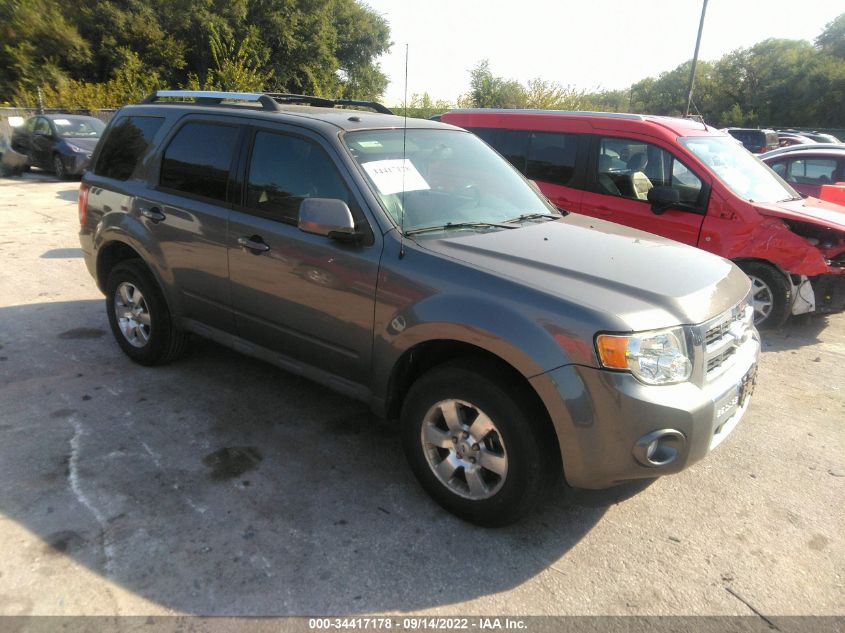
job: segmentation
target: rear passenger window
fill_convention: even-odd
[[[465,128],[478,136],[497,151],[522,173],[525,174],[529,139],[530,132],[526,131],[491,128]]]
[[[152,140],[164,121],[163,117],[134,116],[123,118],[116,122],[109,130],[100,149],[94,173],[98,175],[123,181],[128,180],[134,172],[138,164],[149,148]]]
[[[577,136],[569,134],[538,132],[533,132],[531,136],[526,175],[529,179],[559,185],[566,185],[572,180],[575,170],[577,147]]]
[[[348,190],[327,153],[317,144],[307,139],[275,133],[261,131],[256,134],[251,158],[247,186],[247,206],[270,218],[290,223],[298,222],[299,205],[307,197],[340,199],[347,203],[357,221],[361,217]]]
[[[162,163],[160,185],[165,188],[222,201],[226,201],[230,169],[238,139],[239,127],[208,123],[192,122],[184,125],[173,138],[165,151]]]
[[[797,159],[792,161],[789,167],[787,180],[794,183],[811,185],[828,184],[833,183],[837,165],[836,159],[809,158],[807,159]]]

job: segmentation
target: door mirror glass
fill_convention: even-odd
[[[354,241],[358,238],[350,209],[343,200],[331,198],[306,198],[300,203],[298,218],[298,228],[304,232],[328,237],[334,239]]]
[[[652,206],[652,211],[656,214],[661,214],[671,207],[679,204],[680,200],[680,195],[678,191],[670,187],[653,187],[648,191],[647,198]]]

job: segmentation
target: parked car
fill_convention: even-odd
[[[105,127],[104,123],[95,117],[64,114],[37,115],[27,120],[23,126],[14,129],[12,140],[12,146],[16,151],[26,155],[29,166],[35,166],[55,173],[58,178],[81,175],[89,166],[92,153]]]
[[[785,130],[778,130],[779,133],[783,132],[797,134],[809,138],[815,142],[820,143],[841,143],[841,141],[834,135],[817,131],[802,131],[794,129],[789,129]]]
[[[189,332],[208,337],[367,402],[379,415],[398,421],[404,452],[421,485],[443,506],[465,519],[488,525],[511,522],[532,506],[549,481],[563,472],[570,486],[596,488],[677,472],[708,454],[734,429],[749,404],[759,351],[747,276],[729,261],[657,236],[574,214],[562,215],[510,165],[472,134],[442,123],[379,113],[323,107],[349,103],[304,96],[165,91],[117,112],[95,152],[93,169],[84,174],[79,196],[80,240],[87,267],[106,297],[105,307],[117,344],[133,361],[150,366],[173,360],[185,349]]]
[[[785,147],[781,147],[759,155],[757,157],[764,161],[768,158],[794,152],[812,151],[816,151],[824,149],[845,149],[845,144],[841,143],[816,143],[811,145],[805,144]]]
[[[692,245],[735,261],[753,280],[757,327],[777,327],[791,314],[837,312],[845,309],[845,214],[839,206],[811,199],[806,200],[767,167],[736,144],[731,136],[690,120],[631,114],[576,113],[531,111],[457,110],[443,114],[442,121],[473,130],[532,180],[560,208],[627,225]]]
[[[730,127],[723,130],[740,141],[747,150],[756,154],[762,153],[776,148],[780,146],[778,135],[774,130],[768,129],[738,128]]]
[[[785,153],[772,156],[761,157],[761,159],[798,192],[806,196],[820,197],[822,185],[840,182],[845,182],[845,145],[838,149],[820,149],[813,151],[808,151]]]
[[[777,132],[779,143],[779,147],[785,147],[806,144],[816,144],[816,142],[808,137],[797,133]]]

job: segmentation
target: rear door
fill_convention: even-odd
[[[381,236],[373,232],[362,210],[363,204],[343,167],[338,166],[333,148],[321,138],[297,127],[256,127],[250,132],[251,148],[244,161],[242,200],[230,216],[228,243],[232,303],[240,337],[279,353],[283,357],[354,383],[366,383],[370,370],[376,283],[381,249]],[[348,244],[300,231],[297,226],[299,204],[307,197],[343,199],[351,209],[358,230],[370,236],[362,244]]]
[[[239,156],[239,150],[246,127],[239,124],[237,118],[198,114],[185,117],[176,125],[164,143],[164,149],[157,166],[158,177],[154,195],[133,198],[133,213],[145,224],[153,245],[158,246],[157,263],[165,282],[172,285],[182,316],[232,334],[235,328],[231,310],[228,279],[229,275],[226,244],[228,215],[231,207],[229,200],[235,186],[232,175]]]
[[[587,188],[582,197],[580,208],[582,213],[660,235],[691,245],[696,245],[709,198],[709,185],[670,152],[651,141],[606,135],[593,137],[586,177]],[[655,186],[669,187],[678,191],[684,209],[668,209],[658,215],[652,209],[652,205],[647,199],[648,191]]]
[[[835,157],[826,157],[822,156],[806,157],[787,159],[785,171],[780,164],[772,166],[787,182],[801,194],[814,197],[820,197],[822,185],[835,183],[843,177],[842,162]]]

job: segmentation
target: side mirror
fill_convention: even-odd
[[[340,199],[324,198],[305,198],[300,205],[298,219],[298,227],[301,231],[343,241],[356,241],[361,237],[356,232],[352,215],[348,205]]]
[[[680,196],[678,191],[670,187],[653,187],[648,192],[647,199],[651,204],[652,212],[658,215],[664,213],[667,209],[680,203]]]

